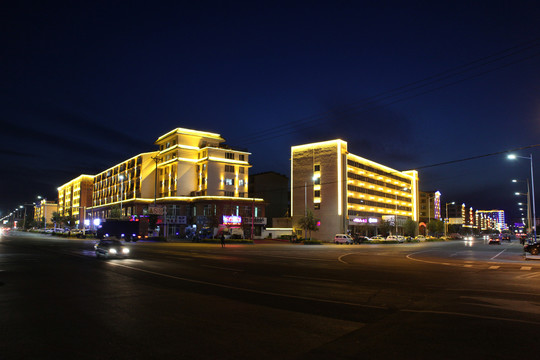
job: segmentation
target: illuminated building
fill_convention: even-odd
[[[291,213],[294,225],[309,210],[313,211],[315,218],[320,219],[319,231],[313,232],[311,237],[325,241],[332,241],[335,234],[349,232],[362,234],[368,231],[372,234],[376,232],[378,226],[383,220],[391,223],[391,233],[403,233],[403,225],[408,218],[418,222],[419,211],[418,206],[418,172],[413,170],[401,172],[353,154],[347,152],[347,142],[340,140],[332,140],[323,142],[295,146],[291,147]]]
[[[495,229],[501,231],[509,229],[505,221],[505,214],[504,210],[477,210],[476,213],[477,224],[479,224],[481,230],[486,230]]]
[[[432,220],[442,220],[441,211],[441,193],[438,191],[419,191],[419,228],[423,234],[427,234],[427,224]]]
[[[216,231],[231,227],[242,228],[247,236],[260,234],[261,229],[266,223],[264,202],[261,198],[248,198],[249,152],[227,146],[224,139],[218,134],[182,128],[177,128],[159,137],[155,142],[158,147],[158,151],[139,154],[97,174],[94,178],[93,193],[93,205],[89,210],[89,217],[102,220],[110,216],[113,208],[118,208],[122,216],[134,218],[154,214],[159,215],[158,223],[161,236],[181,236],[204,229],[206,236],[215,235]],[[224,220],[224,216],[235,216],[236,222],[230,223]]]
[[[53,201],[47,201],[46,199],[42,199],[41,201],[34,206],[34,220],[39,224],[38,228],[43,226],[47,227],[48,225],[52,224],[52,216],[53,212],[58,212],[58,204]]]
[[[76,227],[83,228],[86,215],[86,208],[92,205],[92,195],[93,181],[94,177],[89,175],[80,175],[80,176],[59,187],[58,188],[58,213],[62,216],[70,216],[74,218]]]

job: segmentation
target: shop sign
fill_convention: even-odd
[[[372,224],[376,224],[380,221],[379,220],[378,218],[368,217],[370,218],[362,217],[355,217],[351,219],[353,220],[349,220],[349,224],[352,225]]]
[[[187,223],[187,216],[166,216],[166,222],[169,224],[175,224],[186,225]]]
[[[241,216],[237,216],[231,215],[232,216],[224,215],[223,216],[223,225],[234,226],[238,226],[242,224],[242,218]]]
[[[148,209],[148,214],[159,215],[163,215],[164,213],[164,207],[162,206],[149,206]]]
[[[255,217],[253,221],[253,224],[256,225],[267,225],[267,218],[265,217]],[[250,217],[245,217],[244,220],[244,224],[252,224],[252,218]]]

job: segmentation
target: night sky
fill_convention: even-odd
[[[426,167],[440,163],[540,144],[540,6],[534,1],[484,1],[358,2],[346,1],[310,2],[156,2],[74,2],[70,3],[16,1],[1,7],[0,106],[0,217],[20,204],[35,201],[38,194],[56,200],[56,188],[80,174],[95,174],[141,152],[156,150],[153,143],[163,133],[181,127],[220,133],[231,146],[246,148],[252,153],[250,174],[272,170],[289,176],[290,145],[340,138],[348,142],[350,152],[400,170],[420,168],[421,190],[441,190],[444,202],[456,201],[478,209],[501,208],[514,215],[517,209],[515,191],[526,191],[525,185],[510,183],[512,178],[526,179],[530,173],[529,160],[510,161],[502,154],[449,165]],[[540,149],[530,148],[517,153],[525,157],[532,153],[540,175]]]

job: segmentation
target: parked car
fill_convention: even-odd
[[[385,238],[379,235],[377,235],[372,237],[371,236],[370,241],[384,241],[385,239]]]
[[[355,236],[353,239],[354,244],[359,244],[367,242],[370,240],[368,237],[362,236]]]
[[[398,240],[397,236],[393,235],[390,235],[386,237],[386,241],[398,241]]]
[[[538,255],[540,252],[540,242],[535,242],[537,243],[525,244],[524,246],[524,250],[525,252],[529,252],[532,255]]]
[[[422,235],[419,235],[415,237],[415,240],[420,241],[425,241],[426,239],[426,237]]]
[[[334,243],[337,244],[353,244],[353,239],[350,235],[344,234],[336,234],[334,238]]]
[[[95,246],[95,253],[97,258],[103,257],[106,258],[114,257],[117,258],[124,258],[128,257],[130,251],[127,247],[123,245],[121,241],[117,240],[108,239],[104,239],[99,241]]]
[[[406,241],[406,238],[404,236],[398,235],[397,237],[397,241],[400,243],[402,243]]]

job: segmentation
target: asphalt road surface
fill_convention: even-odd
[[[296,245],[276,243],[261,243],[253,245],[233,245],[141,242],[130,244],[130,259],[97,260],[93,251],[95,241],[58,238],[28,233],[13,232],[0,240],[0,359],[350,359],[512,359],[520,357],[538,357],[536,335],[540,330],[540,260],[526,260],[518,242],[489,245],[483,240],[383,245]]]

